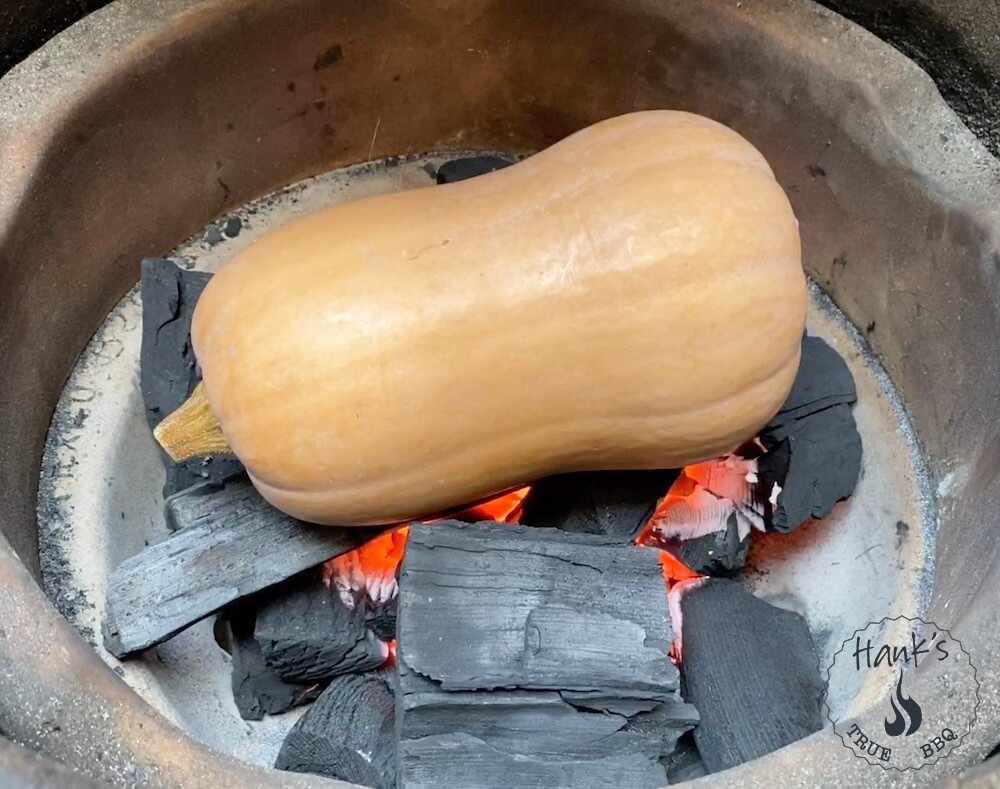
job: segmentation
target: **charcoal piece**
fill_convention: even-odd
[[[142,337],[140,359],[140,383],[148,424],[152,428],[184,402],[199,380],[195,357],[190,338],[191,319],[196,302],[211,276],[206,273],[185,270],[168,259],[146,258],[141,263]],[[197,458],[176,465],[165,453],[161,453],[166,471],[164,497],[202,481],[219,482],[242,471],[242,466],[237,459],[229,457]]]
[[[837,502],[849,498],[855,489],[860,473],[862,445],[851,407],[857,400],[856,385],[847,364],[833,348],[820,338],[804,337],[802,345],[802,361],[791,392],[779,412],[764,429],[759,438],[768,452],[758,459],[758,489],[763,493],[761,505],[768,530],[790,532],[809,519],[827,516]]]
[[[708,771],[717,772],[759,757],[822,729],[821,698],[824,688],[812,639],[804,619],[796,613],[778,608],[758,598],[733,580],[712,578],[687,590],[681,597],[683,648],[682,674],[685,699],[697,707],[702,719],[694,731],[695,743]]]
[[[352,550],[379,533],[381,529],[343,528],[310,525],[292,518],[267,504],[245,479],[228,482],[221,490],[174,496],[169,500],[167,519],[180,528],[162,541],[147,547],[118,565],[109,577],[104,628],[104,644],[119,659],[162,642],[188,626],[240,598],[277,583],[337,555]]]
[[[396,639],[397,623],[397,596],[383,603],[375,603],[367,602],[363,604],[367,626],[375,635],[384,641],[388,641]]]
[[[195,523],[189,516],[190,512],[190,505],[193,498],[217,494],[225,488],[227,481],[206,480],[189,486],[166,497],[164,501],[164,523],[171,532],[177,531]],[[248,484],[248,480],[244,474],[236,474],[229,478],[228,485]]]
[[[365,674],[345,675],[335,678],[293,727],[285,738],[275,763],[278,770],[313,773],[378,789],[390,789],[396,786],[395,777],[394,696],[391,688],[392,676],[384,672],[370,672]]]
[[[285,681],[267,665],[259,647],[253,636],[253,614],[237,611],[220,616],[215,632],[223,634],[225,646],[232,659],[232,690],[235,703],[242,718],[246,720],[261,720],[265,714],[273,715],[283,713],[294,707],[313,701],[320,695],[323,687],[321,683],[294,683]]]
[[[839,404],[850,405],[857,401],[857,391],[853,377],[845,361],[830,345],[820,338],[807,336],[802,340],[802,352],[799,370],[794,381],[792,389],[778,413],[765,428],[766,433],[794,421]]]
[[[631,541],[650,517],[657,503],[667,492],[679,473],[675,470],[660,471],[619,471],[574,473],[547,478],[535,483],[525,501],[521,522],[532,527],[557,528],[566,531],[614,536],[625,542]]]
[[[662,761],[667,772],[668,781],[670,785],[677,784],[703,777],[707,771],[699,753],[694,739],[693,732],[687,732],[679,738],[674,752],[665,757]]]
[[[140,359],[140,379],[148,423],[152,429],[167,415],[183,403],[198,381],[196,362],[190,340],[190,325],[195,304],[211,277],[208,273],[184,270],[169,259],[147,258],[142,261],[140,286],[142,303],[143,331]]]
[[[657,545],[662,547],[696,573],[715,576],[732,574],[744,566],[749,551],[750,535],[749,530],[741,540],[736,513],[732,513],[727,520],[725,529],[689,539],[680,539],[670,538],[658,540]]]
[[[667,778],[659,757],[673,749],[675,739],[697,721],[697,713],[678,696],[678,672],[667,657],[672,634],[658,552],[623,544],[617,537],[571,533],[562,530],[451,522],[412,526],[400,572],[397,714],[399,780],[407,787],[454,786],[662,786]],[[441,623],[447,623],[447,637],[442,638]]]
[[[590,789],[659,787],[667,785],[664,768],[654,762],[639,761],[628,755],[596,758],[578,757],[555,758],[544,755],[522,756],[463,733],[457,732],[400,742],[399,762],[405,776],[405,789],[541,789],[545,787],[571,787],[575,789]]]
[[[334,590],[328,589],[316,572],[306,572],[271,590],[267,600],[258,608],[253,635],[267,664],[284,680],[297,682],[323,680],[345,673],[367,672],[382,666],[388,656],[388,646],[368,628],[363,607],[349,608]]]
[[[447,161],[439,167],[436,174],[436,180],[438,184],[453,183],[501,169],[515,163],[513,159],[505,156],[489,155],[479,155]]]
[[[761,434],[761,440],[769,452],[758,460],[758,475],[762,489],[770,489],[775,482],[781,486],[775,505],[766,520],[770,529],[781,532],[792,531],[807,520],[826,516],[837,502],[847,499],[852,495],[860,475],[862,444],[850,406],[839,404],[790,422]]]
[[[241,218],[237,216],[230,216],[225,222],[222,229],[226,237],[230,239],[237,237],[241,231],[243,226]]]

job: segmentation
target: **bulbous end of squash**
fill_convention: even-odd
[[[233,454],[219,423],[211,411],[201,383],[199,383],[188,398],[182,405],[160,422],[154,430],[154,437],[174,462],[181,462],[194,457],[225,454]]]

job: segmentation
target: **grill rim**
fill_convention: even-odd
[[[254,769],[210,752],[185,737],[154,713],[113,675],[45,599],[28,570],[38,571],[33,549],[34,495],[41,447],[54,399],[43,394],[35,411],[46,418],[6,434],[0,447],[0,468],[10,484],[0,501],[4,540],[0,550],[0,619],[8,636],[0,641],[0,660],[17,669],[0,682],[0,728],[19,741],[105,781],[169,786],[253,780],[267,785],[338,786],[304,777]],[[776,37],[794,56],[813,60],[819,72],[836,68],[836,80],[854,84],[868,101],[882,105],[884,128],[871,129],[861,122],[853,131],[885,136],[905,159],[912,176],[944,204],[968,217],[984,246],[997,239],[1000,168],[945,104],[925,74],[889,46],[855,26],[806,2],[771,0],[743,9],[740,25]],[[38,170],[57,154],[57,123],[99,96],[104,85],[157,53],[158,47],[192,34],[196,28],[222,16],[258,13],[253,0],[131,0],[110,5],[64,32],[0,80],[0,181],[8,185],[0,197],[0,235],[6,246],[24,219]],[[775,770],[804,786],[839,785],[851,777],[846,756],[819,735],[726,774],[726,782],[746,786],[770,785]],[[987,626],[988,602],[1000,585],[995,549],[977,579],[966,579],[964,593],[974,603],[963,612],[962,626],[982,634],[979,654],[995,653],[1000,637]],[[936,99],[932,105],[892,111],[895,100],[908,94]],[[984,741],[952,757],[945,766],[973,763],[970,754],[989,751],[993,744]],[[109,307],[131,283],[123,278],[101,285]],[[46,388],[57,394],[70,365],[49,372]],[[0,347],[13,352],[17,337],[9,328],[0,325]],[[720,0],[710,0],[715,15],[732,21],[735,10]],[[943,155],[936,135],[945,128],[956,144]],[[17,262],[6,248],[1,272],[12,277]],[[66,357],[74,358],[84,343],[73,341]],[[227,194],[230,204],[241,202],[243,194]],[[97,765],[92,757],[96,749],[107,755]],[[878,783],[878,774],[863,772],[864,779]],[[73,340],[64,333],[51,342]],[[33,460],[29,469],[23,468],[23,458]]]

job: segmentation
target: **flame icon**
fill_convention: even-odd
[[[885,731],[889,736],[897,737],[903,734],[905,728],[905,735],[908,736],[918,731],[922,723],[922,711],[920,705],[913,699],[903,694],[902,685],[903,672],[901,670],[895,691],[895,698],[889,698],[894,714],[893,720],[885,719],[884,724]],[[909,725],[907,728],[907,719],[909,719]]]

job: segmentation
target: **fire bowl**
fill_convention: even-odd
[[[1000,672],[1000,626],[993,607],[1000,584],[1000,549],[992,528],[1000,496],[1000,431],[994,426],[1000,338],[999,166],[948,108],[927,76],[902,55],[851,23],[805,0],[687,3],[391,0],[356,5],[315,0],[266,3],[249,0],[120,0],[64,32],[0,81],[0,527],[0,732],[93,780],[121,786],[347,786],[260,768],[214,752],[183,732],[186,721],[157,714],[112,671],[44,596],[40,583],[36,497],[43,446],[58,398],[80,352],[137,277],[140,257],[166,253],[226,211],[308,177],[387,156],[454,150],[534,151],[606,116],[647,108],[676,108],[702,113],[734,127],[764,152],[787,191],[801,224],[805,259],[811,277],[850,320],[887,372],[908,411],[928,474],[933,590],[918,612],[962,641],[977,669],[981,687],[972,730],[950,757],[904,775],[911,785],[945,780],[979,764],[1000,740],[996,680]],[[855,756],[829,729],[763,758],[699,783],[745,787],[891,785],[902,777]],[[948,687],[926,676],[908,689],[926,705],[944,703]],[[868,625],[869,613],[859,603],[858,630]]]

